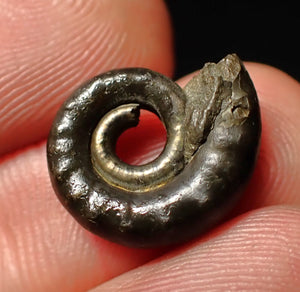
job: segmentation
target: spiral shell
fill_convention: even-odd
[[[255,89],[248,74],[239,58],[234,54],[227,56],[217,64],[209,63],[182,89],[167,77],[147,69],[139,68],[130,68],[111,71],[97,76],[78,89],[63,105],[56,116],[49,136],[47,148],[49,172],[54,189],[59,199],[79,223],[92,232],[109,240],[125,245],[137,247],[151,247],[175,244],[188,240],[210,229],[226,216],[240,197],[242,189],[250,177],[254,168],[259,146],[261,127],[259,106]],[[160,156],[148,164],[137,166],[128,165],[120,160],[115,153],[115,144],[120,134],[126,129],[138,125],[140,108],[152,111],[162,120],[167,132],[167,142]]]

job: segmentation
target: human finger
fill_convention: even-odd
[[[30,149],[10,158],[1,165],[0,185],[1,191],[0,205],[3,218],[1,222],[4,235],[8,234],[10,239],[3,243],[3,250],[13,255],[14,261],[10,261],[14,269],[7,269],[3,274],[11,284],[15,273],[21,273],[17,277],[21,285],[28,285],[29,281],[40,287],[50,287],[54,283],[67,291],[81,286],[83,282],[87,283],[87,287],[91,287],[145,262],[154,257],[162,251],[139,251],[118,247],[120,254],[115,250],[116,246],[101,239],[95,240],[95,237],[84,231],[58,203],[49,181],[46,165],[44,144]],[[162,147],[163,138],[158,135],[153,150],[156,146]],[[290,93],[288,86],[285,91],[290,96],[295,96],[293,86]],[[154,125],[151,117],[145,120],[149,127]],[[61,274],[72,280],[71,284],[64,281]],[[29,252],[32,246],[38,246],[39,250]],[[265,192],[256,195],[269,196]],[[13,226],[14,232],[6,231]],[[18,262],[20,254],[22,254],[22,261]],[[289,203],[292,203],[292,199],[287,197]],[[255,82],[255,73],[251,75]],[[135,140],[139,140],[139,136],[135,135]],[[68,270],[68,266],[76,267]],[[46,281],[48,278],[56,281]],[[281,78],[281,82],[288,79]],[[276,86],[283,86],[279,82]],[[56,234],[49,238],[49,234]],[[130,140],[129,145],[134,146]],[[36,279],[41,279],[36,284]],[[124,145],[120,145],[121,151]],[[46,256],[50,253],[52,257]],[[277,203],[273,199],[273,204]],[[66,265],[61,265],[62,261]],[[298,198],[293,196],[294,200]],[[58,237],[60,241],[56,242]]]
[[[59,106],[77,86],[89,78],[100,73],[114,68],[134,66],[147,67],[167,75],[171,75],[173,63],[172,40],[169,16],[163,1],[116,0],[58,1],[49,0],[43,1],[21,1],[1,0],[0,8],[0,45],[0,141],[6,141],[0,144],[0,155],[45,138],[48,133],[53,118]]]
[[[246,65],[256,87],[260,102],[262,121],[262,132],[261,145],[257,164],[252,178],[244,196],[241,202],[238,206],[239,212],[243,212],[249,210],[266,206],[282,204],[300,205],[300,198],[299,194],[300,186],[300,182],[298,176],[300,165],[300,155],[299,151],[300,143],[299,127],[300,123],[300,84],[295,80],[282,71],[266,65],[251,63]]]
[[[249,214],[231,222],[232,226],[221,228],[219,235],[187,245],[171,252],[154,261],[119,276],[90,291],[93,292],[116,291],[152,291],[229,291],[233,290],[242,291],[298,291],[300,283],[300,264],[299,260],[300,254],[300,212],[298,208],[280,207],[269,207]]]
[[[160,254],[161,250],[142,250],[132,249],[108,242],[91,234],[82,228],[61,205],[57,199],[51,186],[47,169],[45,143],[33,146],[12,159],[5,160],[0,166],[0,248],[2,255],[0,269],[0,291],[85,291],[121,273],[139,265]]]

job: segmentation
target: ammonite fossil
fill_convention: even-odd
[[[217,64],[209,63],[182,89],[174,82],[160,74],[144,68],[129,68],[111,71],[97,76],[82,86],[63,104],[54,121],[48,140],[48,166],[53,186],[60,201],[79,223],[92,232],[109,240],[125,245],[136,247],[152,247],[175,244],[186,241],[208,230],[221,221],[237,202],[254,168],[259,146],[261,128],[260,113],[256,92],[251,80],[242,63],[236,54],[227,56]],[[167,130],[167,142],[160,156],[151,162],[140,166],[129,165],[120,160],[115,152],[115,144],[120,134],[126,129],[138,125],[140,108],[154,112],[161,120]]]

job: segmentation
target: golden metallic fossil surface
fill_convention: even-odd
[[[210,229],[226,216],[240,197],[241,191],[251,176],[258,152],[261,129],[260,112],[256,93],[252,82],[241,61],[236,55],[232,54],[227,56],[217,64],[209,63],[182,89],[170,79],[150,70],[141,68],[130,68],[111,71],[93,78],[72,94],[59,111],[54,121],[48,140],[48,166],[53,186],[59,199],[79,223],[89,230],[109,240],[125,245],[139,247],[151,247],[175,244],[186,241]],[[115,144],[120,134],[127,129],[137,125],[141,108],[152,111],[162,120],[167,132],[167,141],[164,149],[160,156],[148,164],[137,166],[128,165],[120,160],[115,153]]]

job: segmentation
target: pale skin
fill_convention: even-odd
[[[245,63],[255,85],[260,102],[263,127],[261,149],[254,175],[242,199],[228,220],[207,234],[181,246],[171,249],[139,250],[126,248],[106,241],[91,234],[78,225],[57,200],[49,180],[46,161],[45,142],[52,120],[59,106],[77,86],[90,77],[113,68],[135,66],[146,67],[171,77],[173,69],[173,53],[170,20],[163,1],[118,0],[60,1],[36,1],[0,0],[0,138],[0,283],[1,291],[117,291],[298,291],[300,284],[300,131],[300,84],[291,77],[270,66],[252,63]],[[146,127],[151,128],[155,140],[147,141],[144,149],[136,151],[140,157],[128,156],[129,161],[149,159],[147,152],[151,149],[152,156],[159,152],[164,142],[158,126],[149,115],[144,115],[144,127],[134,135],[142,135]],[[187,76],[177,82],[183,86],[191,76]],[[128,147],[129,139],[123,139],[123,148]]]

